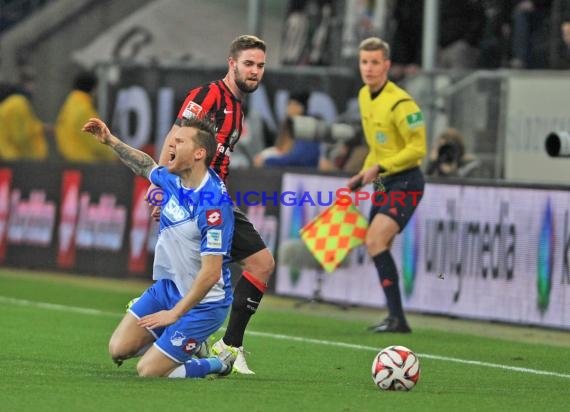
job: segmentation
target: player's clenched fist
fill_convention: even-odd
[[[97,138],[101,143],[105,144],[109,144],[111,139],[111,135],[110,131],[105,123],[99,119],[95,118],[92,118],[83,126],[82,131],[87,132],[91,134]]]

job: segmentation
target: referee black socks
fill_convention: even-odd
[[[379,276],[381,285],[385,294],[389,313],[389,317],[406,321],[405,318],[402,306],[400,292],[398,282],[398,272],[390,250],[386,250],[372,257]]]

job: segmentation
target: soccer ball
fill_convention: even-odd
[[[377,387],[383,390],[390,390],[407,391],[412,389],[419,380],[420,370],[419,359],[411,350],[403,346],[390,346],[380,351],[375,357],[372,363],[372,378]]]

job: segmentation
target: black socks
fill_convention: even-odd
[[[392,256],[390,250],[386,250],[373,257],[373,260],[377,269],[380,280],[380,282],[385,294],[389,313],[389,317],[399,319],[405,321],[405,318],[402,306],[400,292],[398,282],[398,271]]]
[[[264,294],[265,286],[250,274],[245,271],[242,276],[238,281],[234,291],[234,299],[226,331],[223,340],[227,345],[238,347],[243,346],[243,339],[246,327],[251,317],[256,311]]]

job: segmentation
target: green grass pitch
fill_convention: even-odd
[[[250,366],[257,375],[232,375],[226,378],[197,380],[136,377],[136,360],[127,361],[120,369],[112,363],[107,353],[108,338],[123,314],[126,303],[146,288],[145,283],[21,271],[0,268],[0,411],[190,411],[396,411],[567,411],[570,398],[570,333],[565,332],[417,315],[409,316],[414,333],[407,335],[373,335],[364,330],[367,325],[379,320],[383,314],[376,310],[354,308],[344,311],[329,305],[306,306],[296,310],[293,300],[268,296],[250,323],[245,342]],[[382,392],[371,382],[370,367],[374,356],[381,348],[395,344],[407,346],[419,355],[422,377],[411,392]]]

